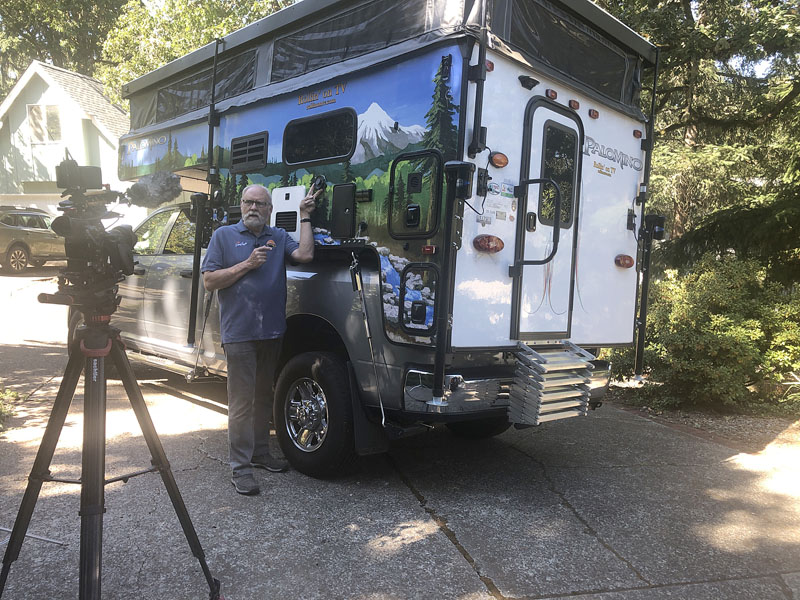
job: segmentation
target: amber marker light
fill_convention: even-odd
[[[473,246],[478,252],[495,253],[500,252],[504,247],[504,242],[499,237],[488,234],[483,234],[476,236],[473,240]]]
[[[493,62],[487,59],[485,63],[487,72],[491,72],[493,71],[495,66]]]
[[[492,152],[489,156],[489,160],[490,164],[496,168],[503,168],[507,166],[509,161],[508,157],[504,153],[500,152]]]
[[[591,119],[598,119],[599,117],[599,112],[595,109],[589,109],[588,113]]]
[[[643,135],[641,130],[633,130],[633,136],[637,139],[641,139]]]
[[[580,104],[577,100],[571,99],[570,99],[568,103],[569,107],[574,110],[578,110],[580,108]]]
[[[614,262],[616,266],[623,268],[630,268],[634,266],[635,262],[633,258],[629,255],[620,254],[615,257]]]
[[[557,99],[558,95],[556,91],[552,89],[547,89],[545,93],[546,97],[552,100],[553,100]]]

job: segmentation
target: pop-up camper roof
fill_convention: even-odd
[[[220,46],[214,98],[220,111],[291,91],[306,84],[305,79],[316,82],[379,63],[406,52],[455,36],[480,36],[483,5],[479,0],[303,0],[226,36]],[[488,0],[486,20],[489,47],[560,78],[565,76],[600,99],[628,111],[638,112],[641,63],[655,64],[656,47],[588,0]],[[122,93],[130,100],[132,132],[127,137],[205,118],[211,97],[212,68],[215,50],[213,42],[125,85]]]

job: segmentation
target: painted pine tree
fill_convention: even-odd
[[[434,87],[431,107],[425,116],[427,129],[423,137],[422,143],[425,148],[439,150],[443,154],[445,161],[454,159],[458,140],[458,133],[455,121],[455,116],[460,108],[454,103],[451,90],[448,82],[450,70],[449,61],[442,60],[433,81]]]

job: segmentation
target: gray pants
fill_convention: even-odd
[[[277,339],[230,343],[224,345],[227,363],[229,462],[234,476],[253,473],[251,458],[269,453],[269,430],[274,398],[273,385],[275,366],[280,351],[282,338]]]

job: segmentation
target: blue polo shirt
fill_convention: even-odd
[[[255,247],[265,245],[274,246],[267,254],[267,261],[258,268],[250,271],[229,287],[218,290],[222,343],[228,343],[278,338],[282,336],[286,329],[285,311],[287,295],[285,261],[299,244],[282,229],[266,226],[257,237],[243,223],[239,223],[218,228],[213,234],[201,267],[202,272],[213,271],[230,267],[247,259]]]

